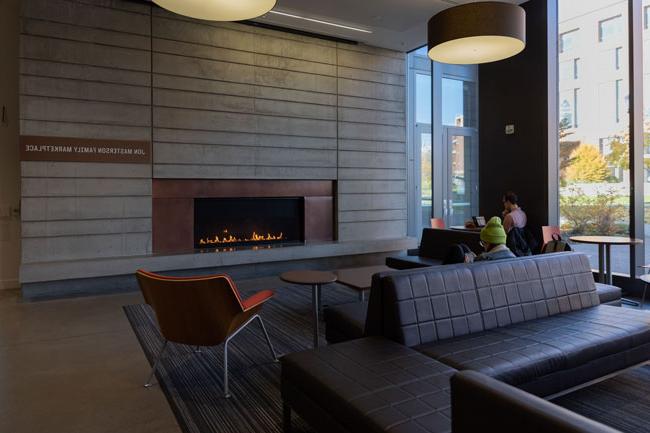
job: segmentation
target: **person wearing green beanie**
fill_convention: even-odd
[[[488,260],[500,260],[502,259],[517,258],[506,245],[507,236],[501,220],[498,216],[493,216],[487,223],[480,233],[481,244],[485,251],[476,258],[475,261]]]

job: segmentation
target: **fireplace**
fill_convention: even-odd
[[[269,246],[302,243],[305,239],[304,220],[305,206],[303,197],[243,197],[239,198],[194,198],[194,247],[198,249],[205,249],[244,246]]]
[[[152,241],[154,254],[191,252],[197,249],[207,252],[224,252],[239,249],[241,245],[250,245],[251,249],[256,249],[302,242],[308,243],[335,240],[334,230],[336,182],[317,180],[261,180],[229,179],[217,180],[195,179],[152,179]],[[230,242],[222,242],[224,238]]]

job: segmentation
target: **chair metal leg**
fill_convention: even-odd
[[[228,373],[228,345],[231,339],[232,339],[242,330],[254,320],[260,316],[254,315],[244,323],[238,328],[225,340],[224,345],[224,359],[223,363],[224,377],[224,398],[230,398],[229,388]]]
[[[148,388],[152,386],[152,381],[155,375],[155,373],[164,354],[166,350],[168,343],[166,339],[153,365],[149,376],[145,384],[144,385],[145,388]]]
[[[259,315],[257,315],[253,316],[257,318],[264,335],[270,351],[273,357],[274,361],[278,362],[278,359],[275,351],[273,347],[266,329],[262,319]]]

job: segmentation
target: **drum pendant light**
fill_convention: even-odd
[[[199,19],[214,21],[237,21],[255,18],[264,14],[271,10],[276,5],[276,0],[154,0],[152,1],[161,7],[177,14]]]
[[[516,4],[492,1],[487,1],[460,5],[444,10],[432,17],[428,23],[428,55],[432,60],[444,63],[457,64],[479,64],[497,61],[516,55],[525,48],[526,19],[525,10]]]

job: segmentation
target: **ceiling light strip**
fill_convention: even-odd
[[[355,31],[366,33],[372,33],[372,31],[365,29],[358,28],[344,25],[330,22],[316,19],[283,12],[272,10],[269,13],[288,17],[298,19],[300,19],[316,23],[345,29]]]

